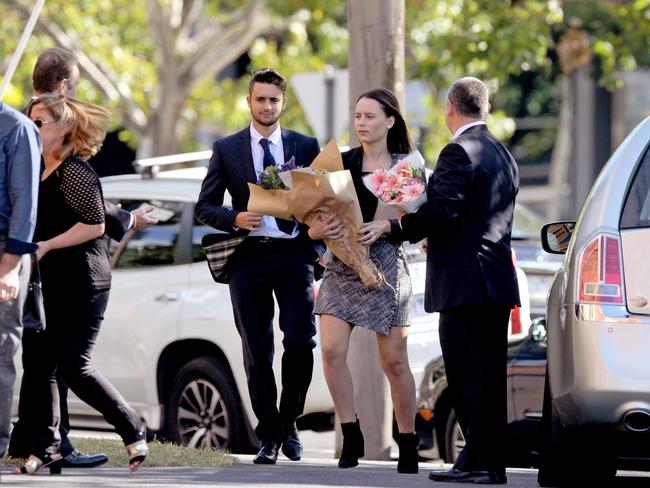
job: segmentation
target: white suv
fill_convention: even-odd
[[[93,364],[107,378],[146,421],[149,427],[172,441],[196,447],[219,447],[242,453],[257,445],[253,428],[256,424],[247,388],[240,338],[235,327],[228,285],[215,283],[209,273],[201,243],[202,236],[215,230],[194,220],[194,209],[206,167],[164,171],[154,178],[144,178],[139,175],[126,175],[102,178],[104,197],[118,203],[130,211],[146,204],[154,204],[160,223],[144,231],[130,232],[112,248],[112,289],[104,320],[93,355]],[[437,314],[425,314],[423,307],[426,262],[419,246],[407,246],[414,293],[412,319],[408,345],[411,368],[419,385],[426,363],[440,352],[437,330]],[[305,414],[298,421],[298,428],[320,430],[333,428],[333,403],[323,376],[319,345],[314,350],[314,372],[305,405]],[[102,416],[71,393],[68,405],[73,427],[109,428]],[[281,354],[275,354],[276,381],[281,378]],[[276,351],[282,351],[281,334],[276,319]],[[521,314],[524,335],[530,320],[528,310]],[[14,392],[14,412],[18,404],[17,387]]]

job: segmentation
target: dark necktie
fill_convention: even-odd
[[[275,160],[270,150],[270,142],[268,139],[262,138],[259,143],[262,146],[264,154],[263,159],[263,168],[267,168],[268,166],[276,164]]]
[[[270,142],[267,138],[262,138],[259,143],[262,146],[264,154],[263,159],[263,167],[266,168],[271,165],[276,165],[276,162],[270,150]],[[277,225],[279,230],[289,235],[292,234],[295,227],[295,222],[293,221],[277,218],[275,218]]]

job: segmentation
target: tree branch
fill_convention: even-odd
[[[191,37],[191,32],[194,27],[200,18],[203,10],[204,4],[204,0],[187,0],[184,4],[182,22],[179,29],[177,39],[177,48],[188,43]],[[176,52],[182,52],[181,50]]]
[[[141,134],[146,125],[146,115],[135,102],[129,88],[119,81],[119,76],[106,67],[94,63],[84,52],[80,47],[81,43],[43,13],[38,19],[37,28],[51,37],[58,45],[74,54],[78,59],[80,68],[89,80],[111,101],[117,101],[119,105],[123,107],[121,113],[123,121],[126,127],[132,130],[137,134]],[[8,4],[15,8],[25,16],[29,16],[30,10],[15,0],[4,0]]]
[[[173,31],[170,25],[169,13],[168,8],[164,7],[158,0],[147,0],[146,4],[149,17],[149,24],[157,47],[161,55],[161,62],[159,66],[159,74],[162,75],[162,69],[168,70],[175,69],[177,62],[175,57],[174,48]]]
[[[192,83],[206,73],[215,73],[219,67],[225,66],[241,55],[264,30],[270,23],[267,13],[259,3],[252,3],[248,8],[237,13],[231,22],[220,29],[212,31],[212,35],[200,43],[189,58],[182,65],[180,71],[184,77]]]

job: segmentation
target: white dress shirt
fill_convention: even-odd
[[[298,226],[295,227],[293,233],[289,235],[279,230],[276,221],[274,217],[264,215],[259,230],[252,231],[247,235],[252,236],[265,236],[277,238],[292,238],[298,236]],[[264,138],[252,125],[250,125],[251,147],[251,152],[256,175],[259,175],[263,170],[263,165],[264,151],[259,141]],[[266,138],[270,142],[269,147],[276,164],[284,163],[284,152],[280,126],[279,123],[275,130]]]
[[[486,121],[475,121],[470,123],[469,123],[462,126],[455,131],[454,135],[454,139],[461,135],[464,132],[468,129],[474,126],[481,125],[486,125]]]

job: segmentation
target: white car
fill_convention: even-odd
[[[650,347],[650,178],[650,116],[634,129],[606,163],[590,191],[575,222],[557,222],[545,225],[541,233],[546,251],[565,254],[562,266],[554,279],[547,301],[548,357],[548,379],[544,394],[544,411],[548,421],[543,433],[547,449],[540,471],[540,486],[577,486],[576,477],[586,485],[596,480],[597,484],[611,486],[617,469],[650,470],[650,363],[647,358]]]
[[[123,175],[101,179],[105,198],[121,203],[122,208],[130,211],[146,204],[154,204],[160,223],[144,231],[130,232],[112,248],[112,289],[104,320],[93,355],[94,367],[108,379],[145,420],[148,426],[169,440],[191,446],[227,448],[236,452],[246,451],[257,445],[253,428],[256,424],[248,393],[240,340],[234,321],[228,286],[212,281],[201,244],[202,235],[216,231],[195,221],[194,210],[206,167],[164,171],[154,178],[144,178],[138,175]],[[425,364],[440,352],[437,330],[437,315],[425,314],[423,306],[425,261],[419,246],[409,246],[410,266],[414,292],[412,324],[409,337],[409,360],[419,386]],[[314,372],[305,405],[305,414],[297,422],[300,429],[324,430],[333,428],[333,403],[323,375],[319,345],[314,350]],[[70,393],[68,405],[73,427],[110,428],[100,414]],[[277,381],[281,378],[281,354],[276,354],[274,360]],[[281,336],[276,317],[276,351],[282,351]],[[14,389],[14,412],[18,405],[18,389]],[[529,318],[524,318],[524,334]]]

